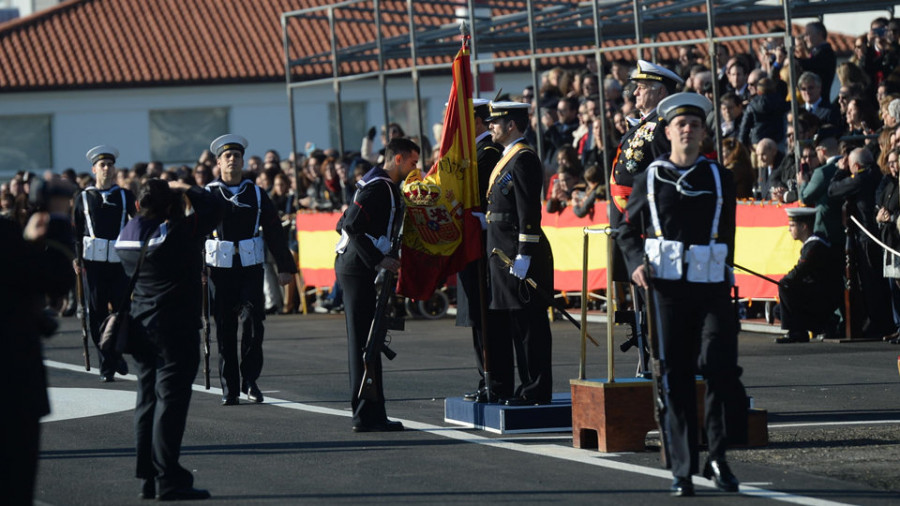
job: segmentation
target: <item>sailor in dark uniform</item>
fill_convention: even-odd
[[[217,158],[220,178],[207,185],[206,189],[226,204],[225,216],[205,246],[205,259],[210,271],[209,283],[211,298],[210,306],[214,314],[219,354],[219,368],[223,397],[222,405],[237,405],[240,392],[246,393],[250,402],[263,403],[263,396],[256,383],[263,366],[262,346],[265,314],[263,287],[263,264],[267,247],[277,263],[278,281],[281,285],[287,284],[297,269],[287,245],[278,215],[267,193],[250,180],[242,178],[243,156],[248,142],[242,137],[228,133],[214,140],[209,147]],[[241,332],[240,363],[238,359],[237,337],[239,327]]]
[[[810,342],[809,332],[831,334],[836,331],[834,318],[836,310],[841,302],[842,288],[841,265],[840,258],[834,254],[830,244],[824,237],[813,232],[817,212],[816,208],[801,207],[786,209],[789,221],[789,228],[792,238],[803,243],[797,265],[779,281],[779,297],[781,309],[781,327],[788,331],[785,335],[775,339],[776,343]]]
[[[358,183],[356,194],[338,223],[341,238],[336,248],[335,272],[343,291],[348,340],[348,352],[353,432],[403,431],[402,422],[389,420],[386,415],[382,376],[381,357],[377,355],[369,367],[369,372],[378,388],[377,400],[360,399],[358,395],[365,370],[363,355],[376,307],[376,277],[383,268],[396,273],[400,265],[399,259],[391,256],[392,244],[403,221],[404,211],[402,196],[398,185],[415,169],[419,158],[419,147],[407,138],[395,138],[386,145],[384,166],[373,167]]]
[[[646,289],[652,277],[655,313],[647,316],[656,323],[667,410],[663,424],[668,441],[669,459],[674,477],[672,493],[679,496],[694,495],[691,475],[698,473],[698,437],[695,374],[702,374],[706,381],[705,422],[709,451],[703,474],[724,491],[738,491],[738,482],[725,462],[725,451],[728,441],[740,441],[746,434],[746,395],[739,379],[741,371],[737,364],[737,324],[730,296],[733,276],[728,265],[733,262],[736,200],[732,172],[700,155],[700,144],[706,135],[705,120],[712,107],[711,102],[700,94],[680,93],[661,101],[659,108],[666,121],[665,133],[672,145],[672,153],[658,159],[635,178],[623,225],[619,228],[619,242],[634,284]],[[647,274],[643,262],[645,251],[652,271]]]
[[[122,355],[114,350],[104,351],[99,348],[100,325],[109,314],[108,306],[112,305],[113,312],[118,310],[128,287],[128,282],[113,244],[121,230],[135,214],[135,198],[132,192],[117,186],[115,162],[119,152],[111,146],[99,145],[86,152],[86,158],[91,162],[95,183],[74,197],[73,217],[74,218],[77,259],[74,264],[76,273],[80,271],[87,306],[86,317],[88,321],[91,338],[98,347],[101,382],[113,382],[115,373],[127,374],[128,366]]]
[[[514,267],[507,267],[495,254],[490,257],[489,266],[491,293],[490,309],[496,311],[500,322],[498,327],[507,331],[514,345],[520,384],[506,404],[511,406],[549,404],[552,399],[551,338],[547,309],[549,303],[533,290],[524,280],[531,277],[542,290],[553,290],[553,259],[550,245],[541,228],[541,192],[543,181],[543,171],[540,159],[523,137],[528,121],[528,104],[516,102],[492,102],[490,130],[494,141],[504,146],[503,155],[490,175],[487,196],[487,250],[500,249],[509,257],[515,259]]]
[[[456,326],[471,327],[477,367],[480,377],[478,386],[475,390],[464,395],[464,399],[477,402],[486,402],[490,399],[505,399],[513,396],[514,381],[512,344],[509,338],[509,333],[496,327],[497,314],[488,309],[486,324],[483,331],[481,320],[482,314],[480,291],[486,289],[485,300],[490,301],[487,280],[487,266],[482,258],[467,265],[458,275],[457,306]],[[481,197],[481,213],[474,213],[483,219],[487,204],[484,197],[487,192],[490,174],[501,157],[504,146],[493,142],[488,126],[490,115],[489,99],[473,99],[474,110],[478,177],[478,190]],[[491,382],[491,394],[489,395],[485,382],[485,355],[484,348],[485,338],[488,344],[488,370]],[[481,271],[486,279],[479,279],[479,263],[482,263]],[[486,236],[482,241],[486,245]]]

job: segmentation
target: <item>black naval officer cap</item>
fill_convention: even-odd
[[[713,106],[709,99],[700,94],[688,92],[684,92],[671,95],[662,100],[658,105],[658,110],[663,117],[669,122],[677,116],[686,115],[693,115],[699,117],[704,121],[712,110]]]
[[[808,207],[796,207],[792,208],[787,208],[786,211],[789,221],[797,221],[801,222],[814,223],[817,211],[816,208]]]
[[[490,100],[481,98],[473,98],[473,102],[474,116],[482,119],[482,121],[487,122],[490,120],[491,113],[490,108]]]
[[[506,119],[513,120],[518,119],[527,122],[530,104],[525,103],[508,101],[489,102],[490,114],[489,120],[492,121],[500,119]]]
[[[241,136],[233,134],[227,134],[219,137],[212,141],[210,145],[210,150],[214,155],[217,158],[227,151],[233,150],[237,150],[243,155],[248,145],[248,141]]]
[[[684,83],[684,80],[677,74],[666,68],[644,60],[638,60],[636,69],[632,73],[630,77],[630,81],[645,81],[662,83],[666,88],[670,94],[675,92],[677,86]]]
[[[105,145],[99,145],[90,149],[85,156],[90,162],[92,166],[100,160],[110,160],[114,163],[120,154],[117,149],[111,146]]]

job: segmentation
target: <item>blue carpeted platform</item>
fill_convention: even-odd
[[[571,432],[571,393],[554,393],[550,405],[510,407],[498,404],[474,403],[459,397],[445,399],[445,422],[501,434],[551,432]]]

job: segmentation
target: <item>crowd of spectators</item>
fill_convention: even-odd
[[[725,45],[716,45],[715,55],[709,55],[699,46],[679,46],[677,60],[658,62],[684,77],[683,90],[719,99],[707,122],[710,134],[704,151],[716,157],[715,128],[722,140],[719,161],[734,172],[737,198],[821,207],[816,228],[838,251],[844,249],[844,230],[833,222],[835,211],[848,202],[854,216],[891,246],[900,243],[895,226],[898,216],[896,153],[900,144],[900,19],[877,18],[871,22],[869,31],[856,38],[852,56],[840,64],[822,22],[807,23],[792,55],[788,54],[778,27],[752,51],[731,54]],[[533,145],[542,147],[545,176],[546,212],[557,213],[570,206],[577,217],[593,216],[596,203],[606,198],[606,169],[615,157],[618,142],[638,116],[629,75],[636,61],[614,60],[605,65],[601,84],[593,58],[580,69],[553,68],[543,73],[539,91],[527,86],[517,95],[498,97],[532,104],[531,124],[524,135]],[[246,170],[259,186],[270,193],[289,231],[297,211],[339,212],[352,200],[355,182],[378,160],[374,127],[369,130],[357,152],[341,154],[334,149],[305,149],[305,153],[283,161],[274,149],[248,159]],[[164,168],[160,162],[140,163],[118,170],[118,185],[135,190],[144,178],[177,179],[201,187],[217,177],[214,156],[204,151],[195,165]],[[896,337],[900,324],[900,285],[893,275],[885,281],[889,268],[900,271],[896,258],[871,254],[866,257],[878,276],[862,284],[878,283],[893,303],[889,318],[871,318],[871,333]],[[23,223],[28,217],[27,187],[32,174],[20,173],[0,189],[0,212]],[[844,174],[854,174],[848,155],[858,147],[866,151],[853,159],[878,176],[877,184],[848,193],[828,190],[828,186]],[[47,173],[43,178],[63,180],[82,188],[91,183],[89,174],[68,169],[61,174]],[[270,310],[294,311],[299,307],[294,287],[286,300],[266,300]],[[381,128],[381,144],[406,135],[401,125],[393,122]],[[427,139],[412,138],[423,147],[423,167],[429,168],[438,152]],[[836,163],[837,171],[824,181],[816,169]],[[812,179],[822,191],[804,199],[804,191]],[[795,89],[789,89],[791,60],[797,77]],[[798,164],[793,153],[795,143],[802,149]],[[797,101],[798,117],[793,119],[791,101]],[[286,235],[296,253],[296,234]],[[873,202],[869,207],[855,205],[859,201]]]

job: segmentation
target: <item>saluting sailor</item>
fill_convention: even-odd
[[[222,405],[236,405],[241,392],[246,393],[250,402],[263,403],[263,396],[256,383],[263,366],[262,346],[265,314],[263,287],[263,265],[266,246],[275,258],[278,270],[278,282],[283,285],[288,283],[297,269],[287,245],[278,215],[267,193],[250,180],[243,177],[244,153],[248,143],[243,137],[227,133],[211,142],[210,149],[216,157],[220,178],[207,185],[206,189],[226,204],[224,218],[206,242],[205,259],[210,271],[209,286],[219,352],[219,370],[223,396]],[[237,341],[238,327],[241,331],[240,361],[238,354]]]
[[[496,256],[490,256],[489,267],[491,290],[490,310],[496,310],[499,322],[498,328],[506,329],[514,346],[520,382],[512,397],[504,402],[508,405],[526,405],[549,404],[552,398],[551,335],[547,312],[548,302],[540,297],[524,280],[531,277],[543,290],[553,290],[553,259],[550,245],[541,228],[541,192],[543,181],[543,171],[541,162],[534,150],[525,142],[524,133],[528,123],[528,104],[516,102],[491,102],[490,130],[494,141],[504,146],[503,155],[490,175],[487,196],[487,252],[497,248],[515,260],[513,267],[508,267]],[[493,373],[501,375],[509,373],[495,368]]]
[[[732,172],[700,155],[700,145],[706,134],[705,121],[713,105],[704,96],[692,93],[680,93],[664,99],[658,106],[666,121],[665,134],[672,144],[672,152],[654,161],[645,172],[636,175],[618,240],[633,282],[644,289],[652,277],[656,313],[647,316],[656,320],[667,409],[663,425],[667,435],[673,478],[672,495],[683,496],[695,494],[690,475],[698,473],[698,436],[695,376],[701,373],[706,381],[705,422],[709,454],[702,472],[722,490],[736,492],[739,484],[725,461],[726,444],[746,438],[746,394],[740,381],[741,370],[737,364],[737,324],[730,297],[733,276],[728,265],[733,265],[736,199]],[[642,260],[646,252],[652,272],[647,273]]]
[[[119,153],[115,147],[100,145],[89,150],[85,155],[92,165],[95,183],[74,197],[73,215],[75,231],[77,259],[73,262],[76,273],[80,273],[87,305],[87,317],[92,340],[98,346],[100,378],[104,382],[113,382],[115,373],[128,374],[128,364],[116,350],[104,351],[99,348],[100,325],[109,314],[108,306],[112,305],[113,312],[118,310],[127,290],[129,280],[125,274],[114,246],[115,241],[123,227],[135,214],[135,195],[129,190],[120,188],[116,183],[116,172],[115,163]]]

